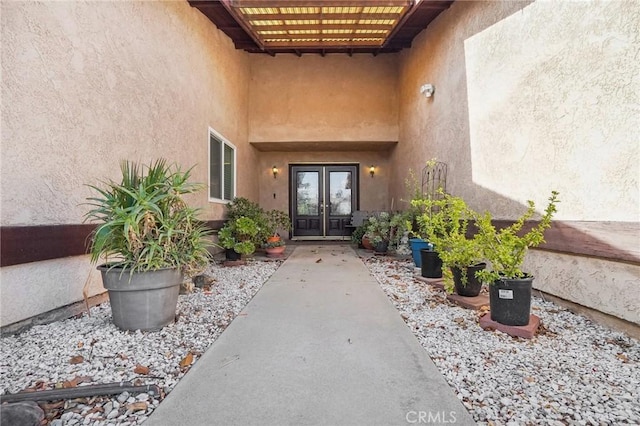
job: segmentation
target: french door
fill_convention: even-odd
[[[290,184],[291,192],[291,213],[293,225],[292,238],[297,239],[343,239],[349,236],[349,228],[352,212],[357,209],[358,195],[358,165],[292,165],[290,172],[291,180]]]

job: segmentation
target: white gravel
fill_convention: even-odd
[[[479,424],[505,425],[607,425],[640,424],[640,342],[605,328],[550,302],[534,297],[532,304],[533,312],[542,319],[541,333],[530,340],[512,337],[500,332],[483,331],[478,324],[478,313],[461,308],[446,301],[445,293],[413,278],[413,263],[386,258],[373,257],[365,261],[372,274],[398,309],[405,321],[442,373],[461,401]]]
[[[177,322],[155,332],[122,332],[112,324],[109,303],[91,308],[91,316],[86,315],[45,325],[35,326],[15,336],[3,337],[0,352],[0,394],[13,393],[29,388],[48,389],[62,386],[64,382],[83,377],[87,382],[80,385],[129,381],[138,384],[156,384],[167,394],[191,366],[179,366],[190,353],[194,363],[239,313],[282,262],[250,261],[247,265],[227,268],[214,264],[205,272],[215,280],[208,292],[196,288],[193,293],[179,296]],[[143,422],[159,403],[158,397],[147,394],[128,395],[126,392],[113,397],[85,398],[70,400],[46,410],[52,425],[90,424],[95,425],[134,425]],[[77,364],[70,363],[71,358],[82,356],[84,360]],[[143,370],[134,371],[138,366],[147,367],[149,372]]]
[[[531,340],[513,338],[503,333],[482,331],[477,322],[478,314],[458,307],[446,301],[445,294],[414,278],[413,263],[386,257],[373,257],[364,261],[459,398],[479,424],[504,425],[607,425],[640,424],[640,343],[620,333],[615,333],[549,302],[534,297],[533,310],[543,321],[542,333]],[[180,296],[177,322],[157,332],[121,332],[111,323],[109,303],[92,308],[91,315],[34,327],[18,335],[3,338],[0,350],[0,394],[13,393],[29,388],[52,388],[77,378],[89,377],[87,384],[128,381],[138,384],[158,384],[167,394],[190,367],[179,367],[190,352],[194,363],[250,300],[282,262],[255,262],[229,269],[214,265],[206,272],[216,280],[209,293],[196,288],[194,293]],[[50,425],[133,425],[142,423],[161,402],[156,395],[123,393],[112,397],[82,398],[45,406]],[[149,367],[148,373],[135,373],[136,366]],[[83,362],[70,364],[71,357],[82,356]]]

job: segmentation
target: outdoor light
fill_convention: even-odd
[[[272,167],[272,171],[274,179],[277,177],[278,172],[279,172],[277,167],[275,165]]]
[[[369,168],[369,173],[371,177],[374,177],[375,172],[375,168],[374,165],[371,165]]]
[[[435,86],[432,84],[425,84],[420,87],[420,93],[423,94],[424,94],[424,96],[428,98],[433,96],[435,90]]]

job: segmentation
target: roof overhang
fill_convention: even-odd
[[[189,0],[190,5],[197,8],[234,41],[235,47],[253,53],[265,53],[273,55],[280,53],[291,53],[299,55],[306,53],[326,54],[331,53],[383,53],[396,52],[411,46],[412,39],[444,10],[450,6],[453,0],[320,0],[313,1],[295,0]]]

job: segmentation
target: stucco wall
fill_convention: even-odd
[[[566,255],[537,250],[531,250],[527,255],[524,267],[535,276],[534,287],[538,289],[584,306],[590,307],[633,323],[640,325],[640,292],[637,287],[640,282],[640,266],[592,258]]]
[[[389,167],[388,152],[365,152],[261,152],[259,156],[260,190],[259,204],[266,209],[277,209],[289,212],[289,165],[312,162],[321,163],[347,163],[360,164],[360,210],[373,211],[389,210],[391,206],[388,191],[388,183],[392,171]],[[272,168],[275,164],[279,168],[279,173],[276,179],[273,179]],[[368,170],[370,165],[375,165],[375,176],[371,177]]]
[[[238,192],[253,199],[258,197],[254,149],[248,144],[247,106],[249,82],[249,62],[247,53],[235,50],[232,42],[196,9],[183,2],[1,2],[2,44],[2,97],[1,222],[3,226],[80,223],[87,208],[81,204],[90,193],[85,184],[118,177],[120,159],[148,161],[162,156],[185,166],[196,165],[193,174],[194,181],[207,182],[208,126],[213,127],[238,147]],[[81,291],[90,266],[85,257],[2,268],[2,325],[81,299]],[[208,203],[206,190],[190,198],[190,202],[203,208],[203,219],[221,218],[225,205]],[[19,304],[17,300],[32,301],[35,294],[41,302]],[[55,274],[45,272],[51,264]],[[96,283],[94,291],[101,291]]]
[[[636,222],[640,219],[640,147],[637,129],[640,125],[637,109],[640,84],[640,64],[637,60],[640,48],[640,4],[630,1],[530,2],[456,2],[415,39],[412,49],[401,52],[400,77],[400,139],[392,157],[392,168],[400,171],[410,167],[419,171],[429,158],[437,158],[449,165],[447,189],[454,194],[462,196],[477,210],[491,210],[496,218],[513,219],[525,209],[524,202],[531,198],[542,208],[552,189],[560,190],[561,202],[557,219]],[[630,310],[616,293],[638,293],[637,268],[606,261],[545,253],[545,260],[536,264],[538,276],[554,273],[563,280],[537,280],[545,291],[630,320]],[[403,194],[403,175],[399,173],[390,181],[390,196]],[[429,100],[418,92],[423,83],[433,83],[437,89]],[[570,295],[564,290],[570,280],[571,286],[589,288],[581,295]],[[578,274],[571,266],[574,262],[582,268]],[[635,275],[636,279],[620,279],[621,274],[628,277]]]
[[[316,55],[279,55],[272,57],[265,55],[252,55],[250,59],[251,65],[251,81],[249,99],[250,123],[249,140],[253,142],[304,141],[398,141],[397,58],[393,55],[381,55],[376,57],[361,54],[352,56],[343,55]]]

